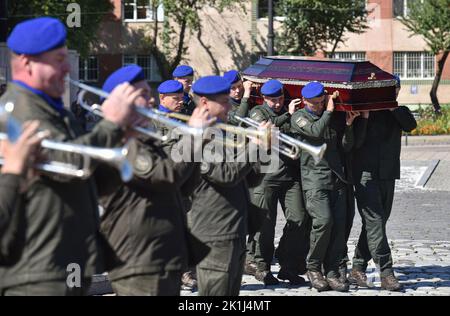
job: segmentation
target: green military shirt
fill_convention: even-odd
[[[187,249],[186,212],[181,191],[184,184],[199,171],[195,164],[188,162],[174,162],[169,156],[170,149],[161,147],[152,140],[140,141],[138,154],[134,164],[134,177],[129,183],[123,184],[114,170],[107,171],[110,175],[107,183],[99,184],[99,191],[101,195],[101,203],[105,210],[104,214],[101,219],[101,231],[114,251],[112,256],[108,256],[109,278],[115,280],[134,275],[152,273],[159,273],[165,271],[181,271],[187,267],[188,253]],[[180,143],[173,143],[172,146],[176,146]]]
[[[361,136],[362,141],[358,142],[354,151],[353,158],[353,173],[356,182],[360,179],[363,172],[370,175],[373,179],[387,180],[400,179],[400,161],[401,139],[402,131],[409,132],[416,128],[417,124],[413,116],[408,108],[404,106],[400,106],[393,111],[385,110],[370,112],[369,120],[363,119],[355,125],[355,132]]]
[[[300,159],[303,190],[316,189],[327,189],[332,190],[336,181],[336,177],[345,182],[346,180],[344,169],[345,163],[341,154],[342,150],[348,152],[353,147],[353,130],[352,126],[348,126],[342,127],[345,123],[345,117],[338,121],[339,114],[326,111],[320,116],[310,112],[305,108],[295,112],[292,116],[291,122],[292,132],[302,141],[315,146],[319,146],[326,142],[327,148],[323,159],[316,165],[312,155],[302,149]]]
[[[250,112],[249,117],[257,122],[268,121],[272,122],[277,127],[281,133],[290,134],[291,132],[290,123],[291,115],[287,112],[283,110],[282,112],[276,113],[265,103],[261,106],[255,106]],[[293,160],[283,155],[279,155],[279,167],[274,172],[265,174],[264,181],[291,181],[300,179],[299,164],[298,160]]]
[[[24,202],[21,210],[24,214],[24,240],[20,258],[12,265],[0,267],[0,286],[8,287],[27,283],[66,279],[68,264],[75,263],[81,267],[82,277],[89,278],[94,274],[104,272],[102,254],[98,237],[98,203],[93,179],[83,180],[48,174],[42,174],[29,181],[27,189],[23,194]],[[110,122],[103,120],[89,133],[80,136],[82,130],[71,114],[63,109],[63,116],[43,99],[32,92],[16,84],[10,82],[7,92],[0,98],[0,102],[14,102],[13,117],[22,122],[29,120],[39,120],[41,129],[49,131],[51,139],[85,145],[103,147],[112,147],[120,145],[124,132],[120,127]],[[80,166],[82,159],[80,155],[54,150],[44,150],[47,159]]]
[[[230,102],[233,108],[229,111],[228,115],[228,119],[227,123],[237,126],[240,125],[241,122],[234,117],[236,116],[242,117],[246,117],[248,116],[249,108],[248,98],[242,98],[240,103],[239,103],[235,100],[231,98],[230,97]]]

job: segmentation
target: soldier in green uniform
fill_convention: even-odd
[[[172,146],[182,145],[184,141],[190,141],[190,135],[165,148],[152,139],[142,136],[138,138],[138,152],[134,165],[134,178],[128,183],[121,183],[118,173],[108,168],[98,170],[109,175],[107,183],[98,183],[101,202],[105,212],[101,220],[101,230],[113,252],[108,258],[109,278],[116,295],[157,295],[172,296],[180,294],[181,276],[188,263],[188,251],[186,217],[182,194],[185,183],[198,176],[199,169],[193,161],[174,162],[169,155]],[[122,82],[128,82],[147,93],[143,93],[140,106],[148,106],[150,88],[145,80],[143,69],[135,64],[122,68],[110,75],[103,86],[103,90],[108,92]],[[182,91],[182,85],[176,81],[169,81],[159,86],[159,93],[166,95],[175,95]],[[200,127],[207,122],[207,111],[195,110],[189,123],[195,127]]]
[[[102,253],[98,233],[98,203],[94,183],[91,178],[83,180],[65,177],[60,175],[36,174],[27,184],[27,189],[23,196],[24,202],[20,207],[24,220],[19,224],[24,231],[19,258],[9,265],[0,267],[2,295],[78,295],[87,293],[91,275],[104,272]],[[120,146],[123,142],[124,131],[132,121],[133,103],[140,92],[126,83],[117,88],[103,104],[104,119],[89,133],[81,135],[82,130],[70,112],[65,109],[61,98],[65,89],[65,76],[69,73],[70,67],[67,49],[65,45],[66,33],[64,25],[58,19],[43,17],[25,21],[17,25],[8,38],[8,46],[11,51],[11,65],[13,82],[9,83],[7,91],[0,99],[0,103],[12,102],[14,106],[12,116],[20,122],[36,119],[40,121],[40,128],[50,131],[50,138],[60,141],[92,146],[107,147]],[[44,150],[46,159],[78,166],[83,158],[79,155],[60,151]],[[71,283],[66,280],[72,271],[78,276]]]
[[[346,182],[344,170],[344,162],[340,154],[340,148],[347,152],[353,147],[353,134],[352,123],[358,113],[347,113],[345,128],[340,120],[334,118],[334,102],[331,96],[325,95],[323,84],[316,82],[310,82],[302,90],[303,99],[305,104],[304,108],[294,113],[291,120],[292,131],[298,135],[301,140],[313,145],[327,144],[327,150],[322,160],[317,165],[309,153],[302,151],[300,159],[302,182],[305,199],[306,209],[312,221],[312,226],[310,238],[310,249],[307,261],[307,275],[313,287],[319,291],[323,291],[330,288],[337,291],[349,291],[349,285],[339,280],[339,266],[345,244],[345,230],[347,206],[346,195]],[[323,276],[322,267],[325,272],[326,280]]]
[[[305,283],[304,279],[297,274],[304,274],[305,267],[307,227],[308,223],[304,206],[300,178],[300,170],[298,160],[296,161],[284,156],[280,156],[279,166],[276,171],[266,174],[262,183],[251,191],[252,203],[261,208],[267,210],[267,215],[259,231],[253,236],[249,236],[249,257],[247,266],[251,266],[246,270],[251,270],[252,261],[256,265],[255,278],[267,285],[275,285],[280,282],[272,275],[270,268],[274,253],[274,240],[278,201],[280,202],[287,221],[276,253],[280,266],[278,279],[289,280],[292,285],[300,285]],[[261,91],[265,101],[264,105],[253,107],[249,117],[259,122],[266,121],[272,122],[283,133],[290,133],[290,119],[296,108],[302,100],[298,99],[291,100],[287,112],[284,107],[284,96],[282,83],[277,80],[270,80],[262,86]]]
[[[365,139],[362,145],[355,150],[353,159],[355,184],[355,195],[359,212],[363,221],[362,229],[354,255],[351,276],[351,280],[361,286],[367,286],[367,277],[365,273],[368,261],[372,258],[380,270],[382,289],[393,291],[401,291],[403,287],[394,275],[392,257],[386,233],[386,225],[391,212],[395,186],[395,180],[400,178],[400,164],[401,136],[403,131],[409,132],[416,128],[416,121],[407,107],[401,106],[390,110],[372,111],[365,124],[366,128],[355,132],[365,134]],[[398,80],[397,95],[400,88],[399,79]]]
[[[181,65],[176,67],[172,74],[174,80],[176,80],[182,83],[184,90],[183,103],[183,107],[180,112],[187,115],[191,115],[195,108],[195,104],[191,98],[190,93],[194,77],[194,71],[192,67],[187,65]]]
[[[243,81],[238,71],[234,70],[229,71],[224,73],[223,77],[231,84],[230,97],[230,102],[232,107],[228,114],[228,123],[234,125],[240,125],[240,121],[235,118],[235,116],[244,117],[248,116],[249,109],[249,105],[248,101],[251,92],[252,82],[248,81],[243,82]]]
[[[245,242],[247,231],[248,194],[247,177],[256,170],[258,163],[237,157],[235,161],[214,161],[204,160],[201,165],[201,176],[199,184],[194,188],[192,208],[188,215],[192,224],[191,232],[210,247],[211,251],[208,255],[197,267],[199,296],[235,296],[239,295],[245,260]],[[226,122],[228,112],[230,108],[229,100],[230,84],[220,76],[207,76],[200,79],[193,84],[194,100],[198,108],[207,109],[210,115],[219,121]]]

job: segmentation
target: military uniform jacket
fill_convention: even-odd
[[[150,273],[158,273],[166,271],[180,271],[187,267],[188,254],[186,239],[186,211],[183,204],[182,195],[183,185],[192,178],[199,174],[198,166],[194,163],[184,162],[175,163],[169,156],[170,148],[161,146],[151,140],[144,142],[140,140],[138,155],[134,164],[134,177],[129,183],[123,184],[114,169],[107,183],[100,187],[101,202],[105,212],[101,219],[101,230],[113,251],[113,255],[107,256],[107,261],[110,279],[114,280],[134,275]]]
[[[300,159],[302,184],[303,190],[316,189],[325,189],[332,190],[338,178],[347,183],[344,170],[345,163],[341,153],[350,151],[353,145],[353,130],[352,126],[344,126],[346,121],[338,120],[339,114],[326,111],[320,116],[314,114],[309,112],[304,108],[295,112],[292,117],[291,125],[293,133],[297,135],[297,138],[307,143],[315,146],[319,146],[326,142],[327,148],[323,159],[316,165],[312,156],[307,152],[302,149]]]
[[[4,287],[34,282],[66,279],[68,274],[66,270],[69,264],[74,263],[79,264],[83,277],[90,278],[93,274],[104,272],[101,253],[99,248],[98,227],[98,205],[94,182],[92,179],[83,180],[51,175],[40,175],[27,184],[27,191],[21,196],[24,200],[22,209],[25,219],[23,223],[24,228],[23,245],[19,259],[11,265],[0,267],[0,281]],[[30,91],[11,82],[7,91],[1,98],[1,102],[14,102],[14,110],[12,115],[21,122],[29,120],[39,120],[41,129],[51,131],[50,139],[92,146],[107,147],[113,147],[119,144],[123,136],[123,132],[120,127],[110,122],[103,120],[94,128],[92,132],[81,136],[81,128],[70,113],[64,110],[62,115],[42,99]],[[76,165],[81,165],[81,156],[60,151],[51,151],[45,150],[45,156],[51,161],[59,161]]]
[[[228,119],[227,123],[237,126],[240,125],[241,122],[234,117],[236,116],[242,117],[246,117],[248,116],[249,108],[248,98],[242,98],[240,103],[236,102],[237,101],[231,98],[230,97],[230,102],[232,106],[232,108],[228,113]]]
[[[201,173],[200,181],[194,190],[193,195],[192,209],[189,213],[191,224],[192,222],[191,232],[202,241],[206,242],[228,240],[239,238],[245,238],[247,231],[248,206],[250,202],[248,188],[248,182],[258,186],[261,179],[259,172],[259,164],[248,162],[226,162],[212,163],[202,162],[200,169]],[[238,161],[244,161],[237,157]]]
[[[290,134],[291,132],[290,123],[291,115],[287,112],[283,110],[279,114],[274,112],[265,102],[262,106],[255,106],[250,112],[250,118],[258,122],[266,121],[270,121],[278,128],[281,133]],[[293,160],[283,155],[279,155],[279,165],[276,171],[265,175],[264,181],[278,182],[281,181],[300,181],[300,169],[298,160]]]
[[[193,111],[194,111],[196,106],[192,99],[190,95],[188,100],[183,102],[183,106],[180,112],[181,113],[187,115],[192,115]]]
[[[417,124],[413,116],[408,108],[404,106],[400,106],[393,111],[386,110],[378,111],[371,111],[369,119],[361,120],[355,127],[355,133],[361,134],[362,142],[355,147],[353,158],[353,173],[356,182],[360,179],[363,172],[374,179],[391,180],[400,178],[400,161],[401,139],[402,131],[409,132],[416,128]]]

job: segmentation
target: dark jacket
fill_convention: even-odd
[[[237,101],[231,98],[230,97],[230,102],[232,106],[232,108],[228,113],[228,119],[227,123],[232,125],[239,126],[241,122],[234,117],[236,116],[243,117],[247,117],[249,112],[249,107],[248,98],[242,98],[240,103],[236,102]]]
[[[356,146],[353,156],[353,174],[355,181],[359,181],[363,172],[369,175],[374,179],[391,180],[400,178],[400,162],[401,140],[402,131],[409,132],[416,128],[417,124],[413,116],[408,108],[404,106],[400,106],[393,111],[385,110],[370,112],[369,119],[361,119],[355,127],[355,133],[359,134],[361,139]]]
[[[125,184],[121,183],[116,171],[111,170],[109,179],[99,191],[101,195],[101,202],[105,212],[101,219],[101,230],[113,251],[113,255],[108,257],[109,279],[114,280],[134,275],[170,271],[181,271],[187,267],[188,254],[187,245],[186,211],[183,204],[182,193],[184,184],[199,173],[197,164],[188,162],[175,163],[169,156],[170,148],[164,148],[150,140],[145,142],[140,141],[138,154],[134,164],[134,177],[130,182]],[[177,142],[173,146],[181,143]]]
[[[298,139],[314,146],[319,146],[326,142],[327,148],[324,157],[317,165],[311,154],[303,150],[300,157],[302,184],[304,190],[315,189],[333,189],[336,182],[336,177],[342,181],[347,182],[344,168],[345,162],[341,152],[349,152],[353,145],[353,130],[352,126],[345,126],[345,119],[338,113],[333,113],[325,110],[322,115],[318,116],[309,112],[305,108],[297,111],[293,114],[291,122],[292,132],[297,135]]]
[[[66,279],[68,274],[66,270],[69,264],[76,263],[81,267],[82,276],[90,278],[93,274],[103,272],[103,263],[100,249],[98,231],[98,205],[95,187],[92,179],[84,180],[44,174],[36,177],[29,183],[26,191],[23,195],[23,210],[25,219],[21,224],[25,232],[24,246],[19,259],[11,265],[6,267],[0,267],[0,281],[3,286],[10,286],[33,282]],[[120,144],[123,134],[122,129],[109,121],[101,121],[91,133],[80,136],[81,128],[70,113],[64,110],[62,115],[41,98],[30,91],[15,84],[11,83],[0,101],[5,102],[10,101],[14,103],[14,110],[12,115],[21,122],[34,119],[40,121],[40,128],[49,130],[51,134],[50,139],[86,145],[104,147],[112,147]],[[44,154],[51,161],[58,161],[77,165],[81,164],[81,156],[60,151],[48,150]]]
[[[244,238],[244,240],[248,230],[248,214],[250,199],[249,200],[248,181],[255,185],[259,184],[261,177],[258,173],[258,163],[247,162],[236,162],[240,160],[239,156],[235,162],[226,162],[212,163],[202,162],[201,169],[201,178],[193,193],[193,200],[192,209],[189,214],[192,225],[191,229],[192,233],[202,241],[206,242]],[[249,180],[253,177],[253,181]]]
[[[262,106],[255,106],[249,113],[250,118],[258,122],[266,121],[271,122],[278,128],[281,133],[287,134],[291,134],[290,121],[291,115],[287,111],[283,110],[279,113],[275,113],[265,102]],[[265,175],[264,181],[278,182],[281,181],[300,181],[300,173],[299,162],[283,155],[279,155],[279,165],[274,171]]]

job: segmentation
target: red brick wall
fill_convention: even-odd
[[[122,55],[116,54],[100,54],[102,55],[98,55],[99,67],[100,65],[99,74],[99,85],[103,85],[104,82],[109,75],[113,72],[118,69],[122,66]]]
[[[368,60],[379,67],[385,71],[392,73],[393,71],[393,52],[391,51],[371,51],[367,51],[366,54],[366,59]]]

